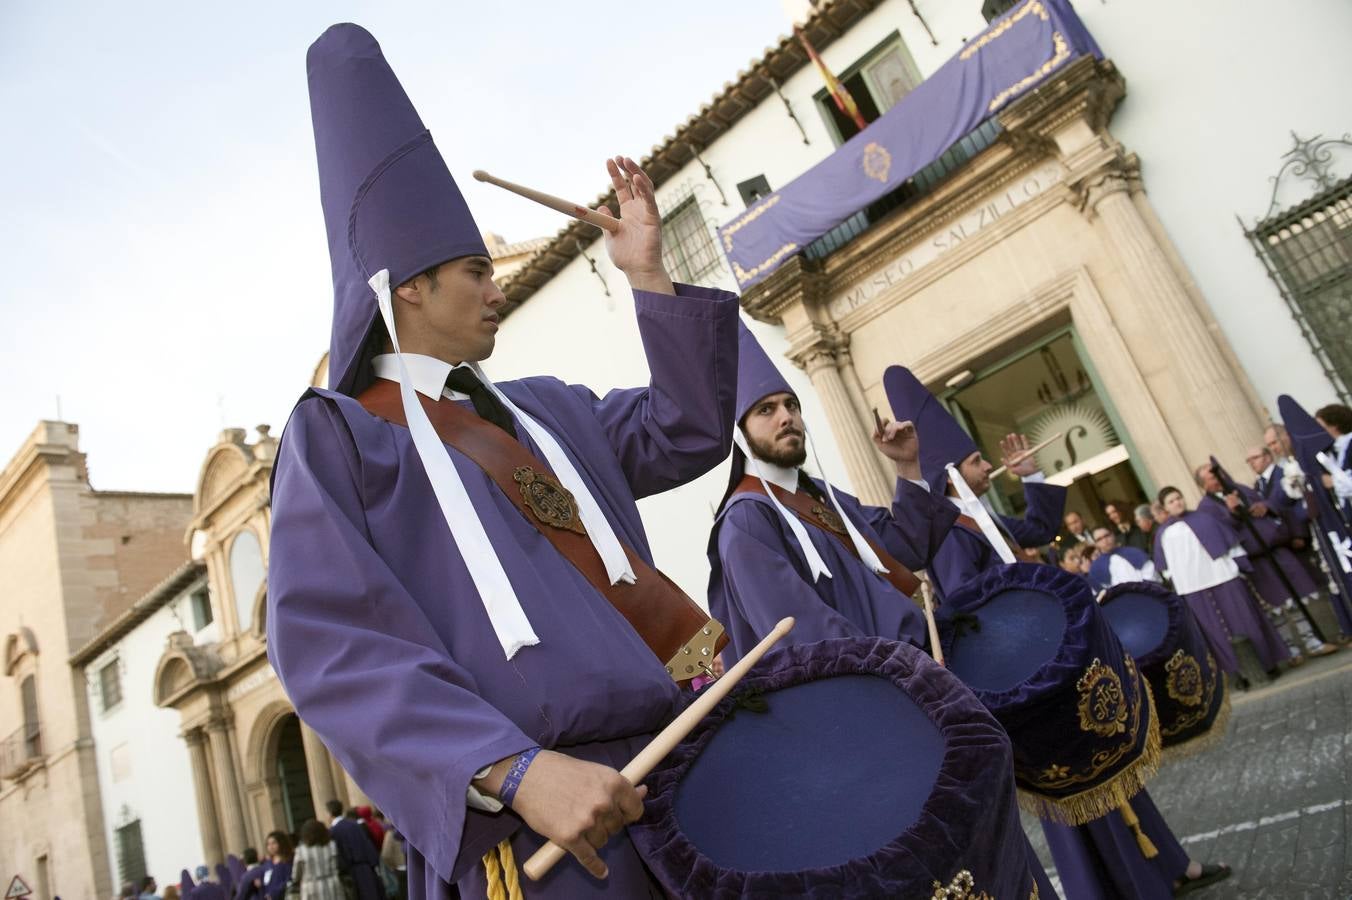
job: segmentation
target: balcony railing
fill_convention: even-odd
[[[0,778],[17,779],[43,760],[40,724],[35,722],[23,725],[4,739],[0,746]]]

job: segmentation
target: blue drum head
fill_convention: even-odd
[[[1042,589],[1012,588],[1001,591],[966,615],[977,617],[979,628],[958,625],[945,654],[948,667],[973,689],[995,693],[1010,690],[1022,684],[1058,655],[1064,638],[1067,622],[1063,602],[1055,595]]]
[[[929,716],[905,693],[885,678],[863,675],[842,675],[798,684],[750,699],[721,725],[685,775],[675,792],[674,813],[681,830],[719,867],[743,871],[791,871],[829,867],[874,853],[906,831],[918,818],[935,785],[945,752],[945,740]]]
[[[1167,636],[1170,624],[1169,607],[1161,597],[1145,592],[1125,590],[1104,603],[1101,608],[1125,650],[1139,660],[1148,656],[1160,646]]]

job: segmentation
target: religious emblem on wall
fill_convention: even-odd
[[[1059,432],[1063,436],[1036,454],[1036,459],[1043,471],[1052,474],[1068,469],[1116,446],[1121,442],[1104,410],[1090,399],[1082,399],[1058,404],[1044,411],[1024,428],[1032,444],[1036,445]]]
[[[871,142],[863,149],[862,166],[865,175],[882,183],[887,183],[892,159],[890,152],[877,142]]]

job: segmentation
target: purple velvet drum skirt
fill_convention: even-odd
[[[1190,610],[1180,597],[1160,584],[1149,582],[1116,584],[1104,594],[1100,607],[1126,650],[1135,658],[1142,674],[1151,685],[1165,758],[1188,755],[1204,750],[1224,736],[1230,710],[1226,678]]]
[[[971,890],[951,896],[1035,897],[1046,882],[1019,826],[1008,739],[999,725],[964,685],[914,646],[877,639],[836,639],[773,650],[646,780],[649,790],[643,819],[628,828],[631,839],[660,884],[675,897],[932,897],[939,889]]]
[[[1019,563],[990,569],[948,597],[940,611],[941,639],[949,669],[966,683],[1006,729],[1013,747],[1015,774],[1021,806],[1041,818],[1072,825],[1084,824],[1122,806],[1158,768],[1161,750],[1159,729],[1148,684],[1112,629],[1083,578],[1049,566]]]

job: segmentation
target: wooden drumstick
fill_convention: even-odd
[[[992,471],[989,477],[994,479],[1005,473],[1010,465],[1017,465],[1062,437],[1065,432],[1057,432],[1057,433],[1029,449],[1018,455],[1008,465],[1003,465]]]
[[[934,614],[932,600],[932,586],[927,576],[921,580],[921,590],[923,609],[928,629],[932,651],[932,656],[939,665],[946,667],[936,620]]]
[[[542,192],[508,181],[500,179],[482,170],[476,170],[472,173],[475,180],[492,184],[534,201],[554,210],[592,224],[612,233],[619,232],[619,223],[615,218],[606,216],[587,207],[572,203],[559,197]]]
[[[769,634],[720,678],[705,689],[695,701],[646,745],[619,773],[635,786],[694,729],[732,689],[769,649],[793,628],[795,620],[792,616],[780,620]],[[525,874],[533,881],[538,881],[557,863],[567,855],[567,851],[551,841],[539,849],[523,866]]]

